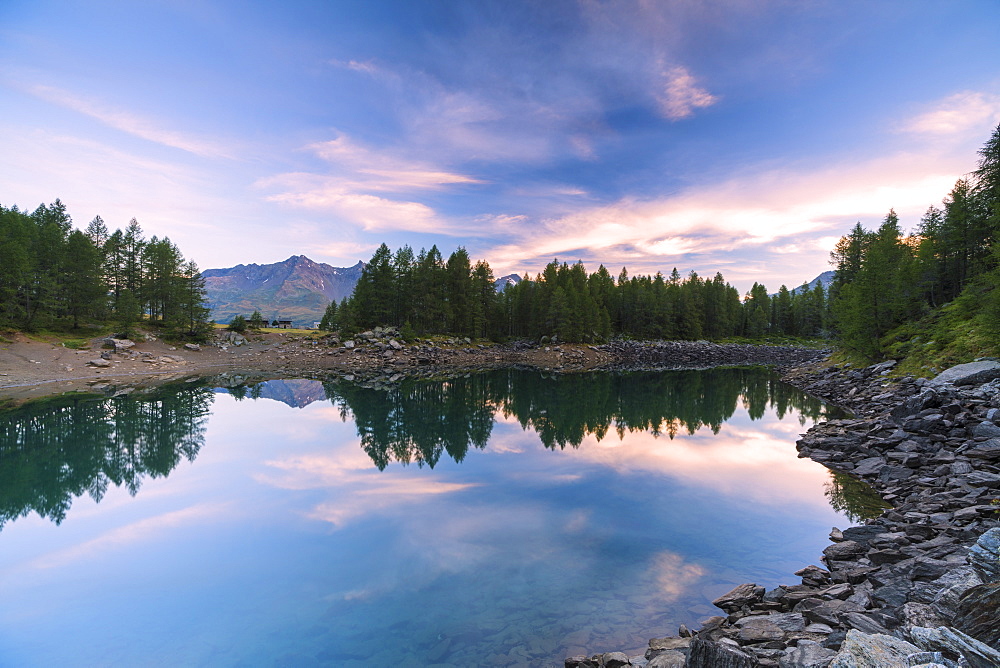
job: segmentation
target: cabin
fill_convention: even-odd
[[[276,320],[277,324],[273,325],[278,328],[288,329],[293,328],[293,321],[289,320]]]

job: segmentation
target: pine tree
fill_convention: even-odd
[[[79,329],[81,317],[91,316],[102,311],[102,301],[106,292],[100,274],[100,253],[88,236],[79,231],[74,231],[68,236],[66,259],[64,269],[66,280],[65,284],[66,308],[73,321],[73,329]]]
[[[335,331],[337,328],[337,316],[338,307],[337,303],[334,299],[327,306],[320,322],[319,329],[326,331]]]

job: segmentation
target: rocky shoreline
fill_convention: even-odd
[[[565,668],[616,668],[627,666],[654,668],[741,668],[757,666],[788,668],[892,668],[898,666],[997,668],[1000,664],[1000,405],[1000,362],[984,361],[952,368],[933,380],[908,378],[887,380],[892,362],[859,370],[806,364],[785,369],[784,381],[851,411],[854,417],[817,424],[798,443],[799,454],[869,482],[892,507],[864,525],[832,531],[822,558],[825,568],[810,564],[796,573],[801,582],[768,590],[750,582],[712,601],[725,614],[709,618],[696,632],[682,626],[676,636],[651,639],[645,656],[629,657],[619,651],[566,658]]]

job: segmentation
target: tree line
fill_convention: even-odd
[[[891,332],[902,325],[916,321],[947,303],[958,303],[974,314],[974,320],[998,337],[1000,333],[1000,248],[997,242],[1000,231],[1000,129],[999,125],[980,151],[977,169],[957,181],[940,206],[931,206],[923,216],[915,232],[904,235],[894,209],[889,212],[875,231],[867,230],[859,223],[839,241],[831,255],[836,272],[831,289],[832,323],[842,344],[850,350],[871,359],[882,358],[891,344]]]
[[[406,335],[446,334],[500,340],[515,338],[552,338],[566,342],[600,342],[616,336],[646,339],[720,339],[735,336],[758,338],[767,335],[824,336],[830,317],[824,287],[804,285],[792,291],[783,285],[773,297],[763,284],[756,283],[744,297],[718,273],[708,280],[693,272],[682,278],[676,267],[668,277],[662,274],[630,276],[626,267],[614,278],[603,265],[590,275],[581,261],[571,265],[554,260],[532,279],[526,274],[520,282],[499,290],[494,289],[494,274],[485,259],[472,264],[466,249],[460,247],[445,260],[436,246],[416,253],[407,245],[393,252],[383,243],[366,265],[351,297],[329,304],[319,328],[350,333],[377,326],[397,326]]]
[[[126,336],[140,319],[178,336],[198,338],[210,330],[209,311],[205,304],[205,287],[196,263],[185,260],[179,249],[166,237],[145,239],[138,222],[133,218],[125,229],[110,232],[100,216],[96,216],[83,231],[75,229],[63,203],[57,198],[51,205],[42,204],[31,213],[0,205],[0,325],[31,331],[42,329],[71,327],[77,330],[83,322],[115,323]]]

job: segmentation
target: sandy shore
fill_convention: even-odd
[[[114,385],[148,386],[193,376],[210,375],[226,371],[244,371],[288,376],[298,374],[316,375],[325,371],[342,372],[364,369],[401,370],[430,367],[451,367],[458,368],[517,364],[545,369],[582,370],[607,363],[612,359],[607,353],[586,345],[520,347],[483,344],[410,344],[399,350],[386,350],[376,345],[361,345],[350,349],[301,336],[267,332],[249,336],[248,343],[239,346],[223,345],[218,341],[194,351],[159,340],[139,342],[126,353],[111,353],[108,368],[98,368],[88,363],[111,351],[102,347],[103,338],[93,339],[86,349],[75,350],[62,345],[17,334],[7,337],[12,342],[0,344],[0,398],[16,401]]]

